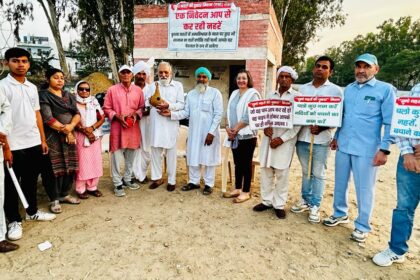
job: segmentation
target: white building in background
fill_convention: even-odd
[[[54,58],[49,61],[50,66],[57,68],[61,68],[58,57],[57,51],[51,47],[50,42],[48,37],[44,37],[27,35],[28,36],[23,36],[23,40],[21,42],[17,43],[17,47],[23,48],[30,52],[34,60],[39,61],[43,59],[46,59],[52,56]],[[65,51],[66,61],[71,75],[76,75],[76,71],[81,68],[81,64],[74,55],[76,54]]]

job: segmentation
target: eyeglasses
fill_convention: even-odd
[[[315,67],[317,68],[321,68],[325,70],[329,69],[330,68],[326,65],[316,64]]]
[[[205,79],[208,77],[204,75],[198,75],[197,78],[201,78]]]
[[[83,92],[83,91],[90,92],[90,88],[86,88],[80,87],[79,86],[78,91]]]

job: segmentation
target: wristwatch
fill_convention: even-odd
[[[379,150],[385,154],[385,155],[389,155],[391,152],[389,150],[381,149]]]

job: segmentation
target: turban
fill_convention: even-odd
[[[278,75],[279,76],[281,72],[285,72],[290,74],[292,79],[295,80],[299,79],[298,78],[298,74],[297,73],[292,67],[288,66],[283,66],[279,68],[277,72],[277,76],[276,76],[278,79]]]
[[[133,69],[133,74],[135,75],[141,72],[145,72],[146,76],[149,77],[151,72],[151,67],[152,67],[154,63],[154,59],[152,56],[147,62],[141,61],[138,62],[133,66],[132,71]]]
[[[199,67],[195,72],[195,76],[196,78],[199,74],[203,74],[206,75],[209,80],[211,80],[212,76],[210,71],[207,68],[203,67]]]

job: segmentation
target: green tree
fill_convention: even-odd
[[[304,61],[304,57],[307,51],[307,43],[316,38],[316,34],[318,30],[324,27],[333,27],[339,25],[343,25],[345,21],[345,14],[342,13],[342,0],[273,0],[272,3],[275,10],[282,33],[283,39],[283,44],[282,65],[292,65],[296,66],[300,63]]]

